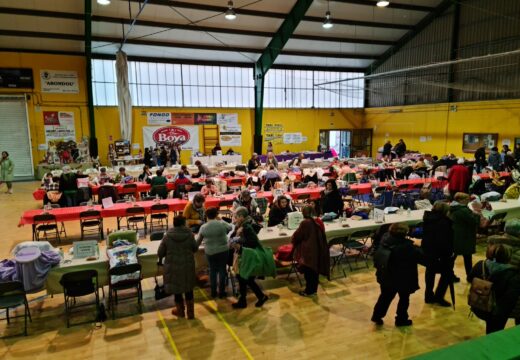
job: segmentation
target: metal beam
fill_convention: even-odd
[[[428,12],[434,11],[435,7],[426,6],[418,5],[404,4],[398,3],[391,1],[387,8],[391,8],[396,9],[413,11]],[[362,5],[374,7],[376,6],[377,2],[376,0],[331,0],[331,2],[336,2],[340,3],[358,5]]]
[[[220,13],[224,13],[227,7],[203,4],[199,4],[180,1],[160,0],[149,0],[147,4],[181,8]],[[362,26],[369,27],[388,28],[409,30],[413,28],[413,25],[388,23],[368,21],[363,21],[353,20],[334,18],[334,23],[341,25]],[[244,8],[237,8],[235,10],[238,15],[245,15],[250,16],[270,18],[285,19],[287,14],[283,13],[255,10],[251,10]],[[302,20],[305,21],[321,23],[323,22],[323,17],[304,16]],[[143,0],[120,0],[127,2],[129,1],[137,3]]]
[[[429,25],[437,18],[443,14],[450,6],[459,0],[444,0],[436,7],[434,11],[429,14],[415,26],[413,30],[404,35],[396,44],[385,52],[379,59],[369,66],[367,74],[371,74],[380,66],[393,55],[399,51],[402,47],[410,41]]]
[[[84,0],[84,38],[85,48],[86,70],[86,79],[85,84],[87,91],[88,119],[89,119],[90,147],[90,155],[94,158],[98,156],[98,146],[96,134],[93,100],[92,79],[92,42],[91,38],[92,32],[91,24],[92,6],[92,0]]]
[[[255,91],[255,115],[254,150],[258,153],[262,153],[262,141],[263,143],[262,130],[263,102],[265,76],[277,58],[282,52],[282,50],[302,19],[303,19],[313,0],[297,0],[297,1],[283,22],[273,38],[271,40],[262,54],[255,64],[254,69]]]
[[[135,23],[136,26],[152,27],[158,28],[173,29],[228,34],[272,38],[275,34],[274,32],[225,28],[187,24],[181,24],[175,23],[144,20],[138,19]],[[298,34],[293,34],[292,38],[295,39],[325,42],[363,44],[376,45],[394,45],[395,41],[379,39],[374,39],[312,35]],[[51,11],[3,7],[0,7],[0,13],[5,14],[41,17],[47,17],[57,19],[69,19],[83,21],[83,14]],[[121,24],[130,25],[133,20],[126,18],[112,17],[108,16],[92,15],[92,22]]]
[[[264,50],[256,48],[237,47],[213,45],[191,44],[172,42],[150,40],[132,39],[128,39],[125,43],[130,44],[148,46],[166,47],[171,48],[171,47],[189,49],[217,51],[232,52],[241,52],[258,54],[262,54]],[[377,59],[378,55],[369,54],[347,53],[323,52],[293,50],[283,50],[280,54],[293,56],[314,57],[346,59]],[[0,30],[0,36],[41,38],[80,41],[85,41],[82,35],[29,31],[8,30]],[[118,44],[122,43],[122,38],[117,37],[95,36],[91,36],[92,41]]]
[[[461,6],[459,2],[454,3],[454,13],[453,18],[451,38],[450,49],[450,61],[453,61],[457,59],[459,43],[460,22],[460,18]],[[452,63],[449,67],[448,83],[452,84],[455,80],[455,67]],[[454,102],[454,89],[448,86],[447,93],[447,102]]]

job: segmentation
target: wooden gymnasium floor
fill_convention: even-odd
[[[457,297],[457,310],[423,304],[423,289],[411,296],[410,314],[415,326],[399,329],[394,327],[395,300],[385,320],[386,324],[378,329],[370,321],[371,311],[378,295],[378,288],[372,268],[348,272],[348,277],[328,282],[322,281],[317,299],[303,298],[298,295],[299,287],[296,278],[286,282],[285,277],[263,281],[262,285],[271,298],[262,309],[256,309],[251,302],[247,309],[239,311],[231,310],[231,299],[208,301],[208,288],[196,289],[196,320],[176,320],[170,313],[172,298],[167,298],[155,303],[152,278],[144,280],[144,313],[139,315],[134,303],[119,306],[119,318],[114,321],[108,320],[99,327],[89,324],[65,328],[63,296],[48,297],[41,293],[30,296],[33,321],[30,325],[28,337],[18,336],[0,340],[0,359],[136,359],[168,359],[176,355],[184,359],[285,359],[289,358],[310,359],[344,359],[349,358],[400,359],[480,336],[484,334],[484,323],[475,318],[469,319],[466,301],[468,286],[464,280],[455,286]],[[8,257],[11,249],[18,242],[31,239],[30,227],[16,227],[22,210],[37,208],[40,204],[34,201],[31,194],[38,184],[34,182],[14,183],[15,194],[11,195],[4,194],[5,188],[0,189],[0,226],[3,244],[0,248],[0,259]],[[7,328],[5,321],[0,322],[0,335],[11,335],[20,331],[23,319],[18,319]],[[78,224],[66,223],[69,239],[79,234]],[[465,279],[461,258],[457,260],[456,274]],[[105,227],[115,228],[115,220],[108,220]],[[423,285],[424,269],[420,267],[420,278]],[[480,246],[478,258],[482,257],[483,250]],[[85,320],[86,316],[77,318]]]

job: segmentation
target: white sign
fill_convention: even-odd
[[[384,210],[379,209],[375,208],[374,209],[374,217],[375,223],[384,223]]]
[[[298,144],[302,143],[302,136],[301,132],[297,132],[299,133],[284,133],[283,136],[283,143],[286,144]]]
[[[235,113],[229,114],[218,113],[217,116],[217,124],[220,125],[234,125],[238,124],[238,114]]]
[[[225,125],[219,125],[220,131],[219,139],[221,147],[228,146],[241,146],[242,142],[241,140],[242,136],[241,125],[237,124],[229,124]]]
[[[79,93],[78,79],[78,75],[76,71],[45,70],[40,70],[41,90],[42,93],[56,93],[75,94]]]
[[[171,123],[171,113],[169,112],[147,112],[147,121],[148,125],[170,125]]]
[[[503,139],[502,141],[502,145],[505,145],[510,146],[511,144],[511,140],[509,139]]]
[[[174,143],[180,145],[182,149],[199,151],[199,126],[168,126],[166,127],[143,127],[143,139],[145,148],[151,147],[155,147],[159,144],[169,144]]]
[[[47,143],[54,140],[66,141],[71,140],[76,140],[75,129],[74,112],[52,111],[44,111],[43,114],[45,135]]]
[[[92,240],[84,241],[86,240],[82,241],[79,241],[73,242],[73,251],[74,257],[75,259],[79,259],[91,257],[95,257],[97,254],[97,247],[98,245],[96,240]]]

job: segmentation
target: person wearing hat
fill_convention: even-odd
[[[469,170],[464,164],[465,161],[464,158],[459,158],[456,165],[452,166],[449,172],[448,177],[448,188],[451,199],[458,192],[466,193],[468,189],[470,181],[470,175]]]
[[[461,255],[463,256],[466,275],[468,277],[472,269],[472,256],[476,251],[476,238],[477,232],[480,222],[480,216],[474,213],[469,209],[468,204],[470,201],[470,197],[467,193],[457,192],[454,196],[454,201],[451,202],[450,207],[450,214],[449,216],[452,221],[454,252],[455,256]]]

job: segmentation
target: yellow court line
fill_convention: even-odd
[[[175,357],[180,360],[182,358],[174,341],[161,312],[157,310],[157,314],[161,322],[166,334],[168,340],[171,346],[171,347],[175,354]]]
[[[253,356],[251,354],[228,323],[224,318],[223,316],[218,310],[213,301],[208,298],[206,294],[201,288],[197,288],[207,302],[211,308],[215,313],[218,319],[221,321],[232,337],[234,339],[246,356],[247,360],[254,360]]]

